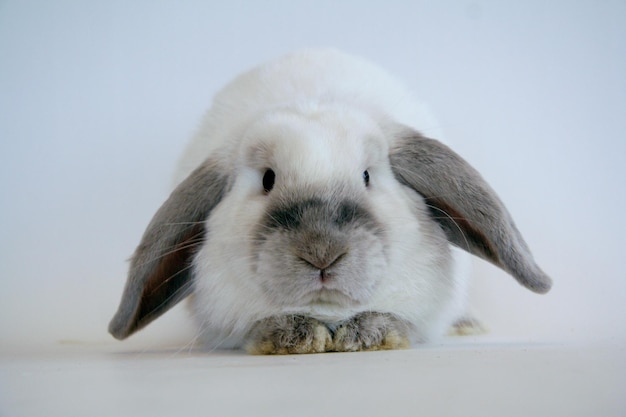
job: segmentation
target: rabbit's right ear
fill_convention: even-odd
[[[187,177],[173,192],[157,212],[148,226],[132,258],[128,278],[118,310],[109,325],[109,331],[116,339],[123,339],[139,330],[168,310],[191,293],[191,263],[193,256],[204,241],[205,227],[204,222],[226,192],[229,185],[228,178],[215,161],[207,160]]]

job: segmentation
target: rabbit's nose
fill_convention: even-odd
[[[347,253],[341,253],[333,258],[329,258],[323,259],[313,258],[306,256],[299,256],[301,259],[311,266],[322,271],[329,269],[336,265]]]
[[[324,242],[328,244],[313,244],[306,247],[306,250],[300,250],[297,256],[305,263],[315,269],[319,270],[319,276],[322,281],[332,278],[334,266],[335,268],[347,254],[347,248],[343,247],[343,245],[335,245]]]

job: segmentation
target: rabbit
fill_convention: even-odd
[[[253,354],[284,354],[399,349],[438,338],[464,313],[468,275],[463,265],[472,254],[493,263],[534,293],[546,293],[552,286],[551,278],[540,269],[502,201],[476,170],[441,141],[424,136],[419,129],[432,127],[426,107],[416,101],[404,86],[373,63],[333,49],[311,49],[292,53],[243,73],[218,93],[180,162],[174,190],[152,218],[134,254],[119,307],[108,328],[117,340],[132,335],[188,296],[199,334],[207,348],[242,348]]]

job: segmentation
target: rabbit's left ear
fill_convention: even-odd
[[[436,140],[427,138],[412,130],[407,130],[398,138],[390,150],[390,161],[393,172],[399,182],[413,189],[423,196],[433,218],[439,223],[451,243],[498,266],[512,275],[520,284],[537,293],[546,293],[551,287],[552,281],[536,264],[528,247],[507,210],[496,194],[476,170],[449,148]]]
[[[191,263],[193,256],[204,241],[205,227],[204,223],[213,208],[220,202],[228,187],[228,179],[215,161],[207,160],[176,188],[154,216],[147,228],[132,258],[129,274],[118,310],[109,325],[109,331],[116,339],[124,339],[157,318],[191,293],[192,287]]]

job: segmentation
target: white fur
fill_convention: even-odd
[[[442,141],[443,136],[427,105],[416,101],[404,85],[377,66],[361,58],[349,55],[333,49],[311,49],[293,53],[255,68],[240,75],[215,95],[212,107],[205,116],[197,132],[182,156],[175,177],[175,185],[181,181],[209,155],[220,149],[238,145],[237,139],[250,121],[274,108],[306,106],[313,105],[318,100],[335,101],[351,108],[361,108],[371,113],[384,114],[397,122],[414,128]]]
[[[387,151],[394,136],[388,127],[394,122],[431,132],[438,127],[425,106],[414,101],[403,86],[371,63],[333,50],[309,50],[292,54],[254,69],[240,76],[218,93],[209,112],[181,160],[175,182],[179,182],[210,155],[218,155],[223,165],[233,168],[233,188],[215,208],[207,221],[207,240],[194,259],[195,292],[193,308],[204,338],[211,346],[230,347],[241,346],[245,334],[256,320],[277,314],[304,313],[330,322],[342,320],[362,311],[390,312],[412,323],[415,329],[414,339],[425,340],[443,332],[461,311],[467,280],[465,271],[455,266],[454,258],[466,259],[469,255],[451,250],[441,231],[436,227],[425,225],[423,219],[427,217],[421,197],[399,184],[394,177],[387,158]],[[391,246],[387,258],[376,254],[370,259],[373,279],[364,283],[372,287],[359,289],[368,294],[367,301],[357,306],[322,305],[278,305],[269,301],[261,287],[268,277],[251,267],[251,233],[266,212],[266,198],[258,192],[263,167],[254,165],[270,162],[286,181],[291,181],[293,186],[332,189],[337,180],[349,189],[358,187],[362,170],[368,169],[376,182],[368,196],[368,201],[379,220],[383,221]],[[250,158],[250,148],[273,149],[270,160]]]

